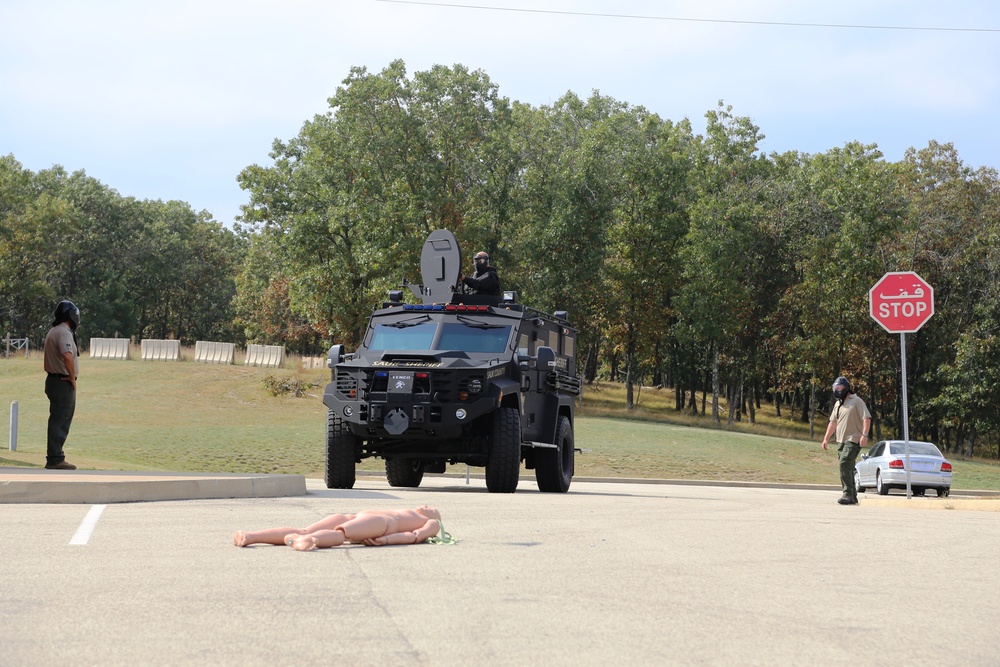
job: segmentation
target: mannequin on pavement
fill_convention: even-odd
[[[339,546],[345,543],[363,544],[369,546],[412,544],[423,542],[438,534],[441,528],[439,511],[426,505],[415,509],[377,510],[365,510],[355,514],[333,514],[305,528],[279,527],[252,532],[238,531],[233,535],[233,545],[241,547],[257,544],[286,545],[302,551]]]

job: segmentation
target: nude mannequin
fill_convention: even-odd
[[[333,514],[305,528],[280,527],[253,532],[237,531],[233,537],[233,545],[241,547],[256,544],[286,545],[302,551],[339,546],[346,542],[376,546],[420,543],[439,533],[441,516],[438,510],[427,506],[422,506],[416,509],[380,510],[365,510],[355,514]]]

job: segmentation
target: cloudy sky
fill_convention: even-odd
[[[83,170],[123,195],[145,199],[182,200],[229,225],[248,199],[235,178],[247,164],[267,164],[272,140],[294,138],[305,121],[328,110],[327,101],[354,65],[378,72],[394,59],[404,59],[409,72],[458,63],[485,71],[506,97],[539,106],[552,103],[568,90],[586,98],[594,89],[672,120],[690,119],[697,133],[704,130],[704,114],[722,100],[753,120],[767,137],[763,150],[821,152],[853,140],[877,144],[889,160],[899,160],[908,147],[924,147],[928,141],[953,142],[966,165],[1000,167],[1000,3],[995,0],[813,0],[459,0],[455,2],[410,2],[382,0],[163,0],[0,0],[0,155],[12,154],[27,169],[37,171],[58,164],[70,171]]]

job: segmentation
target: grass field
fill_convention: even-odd
[[[325,408],[320,398],[329,373],[326,369],[300,370],[294,357],[281,369],[174,362],[143,362],[136,353],[130,361],[100,361],[82,357],[77,412],[66,448],[68,460],[85,469],[128,470],[293,473],[320,478],[324,465]],[[576,444],[585,451],[576,457],[576,475],[584,476],[838,484],[836,451],[823,452],[819,445],[825,423],[819,422],[810,440],[808,425],[777,417],[769,406],[757,413],[757,424],[740,423],[729,429],[711,428],[709,419],[674,413],[672,392],[643,388],[638,408],[625,415],[623,388],[612,384],[586,388],[575,426]],[[8,424],[11,402],[18,401],[19,419],[17,451],[0,448],[0,466],[43,466],[47,409],[40,355],[0,359],[0,397]],[[1000,465],[987,461],[953,459],[956,489],[1000,490]],[[303,396],[273,395],[266,387],[294,381],[305,387]],[[384,470],[382,460],[366,460],[359,469]]]

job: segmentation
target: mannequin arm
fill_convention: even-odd
[[[422,542],[437,534],[439,530],[439,521],[431,519],[427,521],[424,525],[414,531],[406,531],[387,535],[375,538],[370,538],[363,540],[363,543],[368,546],[401,545],[399,544],[414,544]]]

